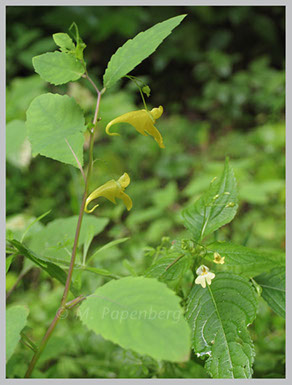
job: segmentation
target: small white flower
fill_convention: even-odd
[[[206,286],[206,281],[208,285],[211,285],[211,281],[215,276],[215,274],[211,272],[209,272],[209,268],[203,265],[201,265],[196,271],[196,273],[198,276],[195,281],[195,284],[201,284],[201,285],[204,289]]]

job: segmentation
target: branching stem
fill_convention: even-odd
[[[59,309],[58,309],[54,318],[46,332],[39,346],[32,359],[25,375],[25,378],[29,378],[50,337],[59,321],[63,316],[64,311],[67,311],[66,303],[69,292],[72,279],[78,244],[79,237],[83,218],[84,214],[84,209],[86,200],[88,193],[89,182],[92,169],[93,161],[94,132],[98,118],[99,109],[101,96],[101,93],[96,86],[89,76],[87,72],[85,77],[90,81],[97,93],[97,101],[94,116],[93,123],[93,127],[90,131],[89,160],[87,173],[85,181],[85,187],[81,204],[75,236],[71,259],[65,286],[64,291]]]

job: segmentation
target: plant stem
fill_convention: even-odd
[[[94,84],[94,87],[97,93],[97,102],[93,122],[94,127],[93,127],[90,132],[89,159],[88,168],[85,183],[85,187],[81,204],[75,236],[71,259],[63,295],[62,298],[60,307],[57,312],[54,318],[42,340],[30,363],[24,378],[29,378],[50,337],[59,321],[62,317],[62,313],[66,310],[66,305],[67,299],[69,292],[72,279],[78,243],[82,222],[84,214],[84,209],[86,200],[88,193],[89,182],[92,169],[93,159],[94,133],[95,128],[97,121],[99,109],[101,94],[98,89],[92,81],[87,74],[86,76],[91,83]]]
[[[71,301],[67,302],[65,306],[66,309],[70,309],[74,307],[80,303],[84,300],[86,299],[86,297],[82,295],[79,296]]]

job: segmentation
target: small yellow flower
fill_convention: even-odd
[[[130,177],[126,172],[117,180],[111,180],[107,182],[95,190],[90,194],[86,200],[85,207],[85,212],[90,213],[94,211],[99,205],[95,205],[92,209],[88,210],[87,208],[90,202],[100,197],[105,197],[116,205],[116,198],[122,199],[128,211],[132,208],[132,201],[130,197],[124,192],[125,188],[129,185],[130,181]]]
[[[215,274],[209,271],[208,267],[201,265],[196,271],[196,273],[198,276],[195,281],[195,284],[201,284],[201,285],[204,289],[206,286],[206,281],[208,285],[211,285],[211,281],[215,276]]]
[[[214,252],[214,258],[213,262],[215,262],[217,264],[224,264],[225,260],[225,257],[221,257],[221,256],[218,252]]]
[[[143,110],[129,112],[118,117],[113,120],[107,124],[106,129],[106,133],[109,135],[120,135],[117,133],[111,133],[109,130],[111,126],[117,123],[128,123],[132,125],[139,133],[145,136],[148,134],[153,137],[161,148],[165,148],[163,143],[163,139],[160,133],[154,125],[159,117],[160,118],[163,112],[163,107],[159,105],[159,108],[154,108],[150,111]]]

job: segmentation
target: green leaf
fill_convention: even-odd
[[[65,84],[71,81],[76,81],[84,74],[85,70],[82,64],[72,55],[62,52],[56,51],[54,52],[50,52],[37,56],[33,57],[33,65],[36,72],[40,75],[42,79],[55,85]]]
[[[6,361],[8,361],[12,355],[20,339],[20,333],[26,324],[29,312],[27,308],[19,305],[9,307],[6,311]]]
[[[46,91],[46,84],[36,73],[34,75],[22,78],[15,78],[7,85],[6,96],[6,117],[7,123],[14,119],[21,120],[25,120],[25,114],[27,109],[29,105],[33,99]]]
[[[16,255],[14,254],[11,255],[7,257],[6,258],[6,275],[7,273],[8,272],[12,262],[13,262],[14,259]]]
[[[75,45],[69,35],[65,33],[55,33],[54,35],[53,33],[53,38],[56,45],[60,47],[61,51],[67,52],[68,51],[73,50],[75,49]]]
[[[186,316],[189,321],[192,331],[192,345],[197,356],[209,356],[206,362],[206,369],[213,378],[250,378],[252,374],[252,365],[254,358],[254,350],[252,342],[246,327],[255,319],[257,308],[257,294],[248,280],[239,276],[229,273],[218,273],[212,281],[212,284],[204,289],[199,285],[195,284],[190,293],[187,305]]]
[[[107,249],[115,246],[119,244],[123,243],[129,239],[130,238],[126,237],[124,238],[118,239],[110,242],[106,244],[94,252],[88,259],[87,263],[88,263],[93,259],[99,254],[106,250]]]
[[[118,276],[112,273],[108,270],[107,269],[95,268],[97,267],[82,266],[82,268],[83,270],[91,272],[96,274],[99,275],[106,277],[115,279],[119,278]]]
[[[279,264],[279,261],[275,260],[275,257],[270,255],[270,253],[227,242],[213,242],[207,246],[207,257],[211,262],[214,258],[214,252],[218,252],[221,256],[221,257],[225,257],[224,265],[217,265],[229,271],[237,274],[241,274],[247,277],[253,277],[263,272],[268,271],[273,267]]]
[[[71,217],[57,219],[51,222],[43,229],[31,237],[30,248],[36,252],[39,256],[41,258],[46,261],[51,261],[58,264],[68,264],[70,263],[75,234],[78,220],[78,216],[73,216]],[[89,215],[84,215],[80,232],[78,244],[79,247],[85,243],[87,238],[87,230],[92,229],[92,235],[95,236],[101,232],[109,222],[109,218],[100,218]],[[76,258],[76,263],[78,262]]]
[[[153,279],[138,277],[127,277],[116,281],[112,281],[97,289],[80,307],[79,315],[83,323],[90,329],[126,349],[131,349],[143,355],[148,355],[158,360],[166,360],[176,362],[186,361],[189,357],[190,339],[190,333],[188,325],[184,318],[179,304],[180,300],[166,285]]]
[[[128,259],[124,259],[123,262],[123,266],[128,270],[131,275],[135,277],[139,275],[137,273],[136,271]]]
[[[28,165],[31,159],[31,152],[30,145],[27,139],[27,135],[26,131],[25,122],[20,120],[13,120],[6,125],[6,158],[10,163],[19,168],[24,167]]]
[[[208,191],[201,196],[194,204],[182,211],[182,216],[185,226],[192,234],[195,241],[200,241],[205,237],[231,221],[234,217],[238,208],[237,199],[237,193],[236,182],[233,171],[229,163],[228,157],[226,159],[224,170],[220,179],[214,178],[211,182]]]
[[[32,147],[33,156],[40,154],[65,163],[70,164],[78,168],[78,165],[66,141],[70,144],[81,164],[83,164],[83,153],[84,133],[86,129],[84,116],[81,109],[73,98],[71,98],[66,95],[61,95],[48,93],[37,97],[33,100],[27,111],[27,115],[26,126],[28,130],[28,134]]]
[[[174,17],[158,24],[145,31],[140,33],[132,39],[129,39],[122,47],[121,46],[111,58],[109,62],[103,78],[104,87],[109,88],[121,78],[128,74],[131,71],[146,58],[153,53],[162,42],[172,31],[184,19],[186,15],[179,15],[181,16]]]
[[[25,245],[14,239],[15,240],[9,240],[9,243],[13,245],[19,252],[22,255],[26,257],[32,261],[36,265],[48,273],[51,277],[57,279],[64,286],[66,282],[67,275],[64,270],[57,265],[49,261],[45,261],[38,256],[31,250],[25,246]],[[75,288],[74,283],[71,283],[70,290],[74,296],[78,296],[79,294],[78,290]]]
[[[39,222],[40,221],[49,214],[51,213],[51,210],[48,210],[48,211],[44,213],[31,222],[26,228],[22,235],[21,239],[21,243],[22,243],[25,237],[33,225]]]
[[[262,274],[256,277],[255,280],[262,288],[262,296],[272,309],[279,315],[285,319],[285,267],[281,266],[272,270],[272,271],[268,273]]]
[[[186,255],[181,254],[177,253],[173,253],[172,255],[165,256],[161,258],[153,264],[145,271],[144,276],[151,278],[156,278],[164,282],[176,280],[182,277],[185,273],[190,267],[192,262],[190,258]]]

